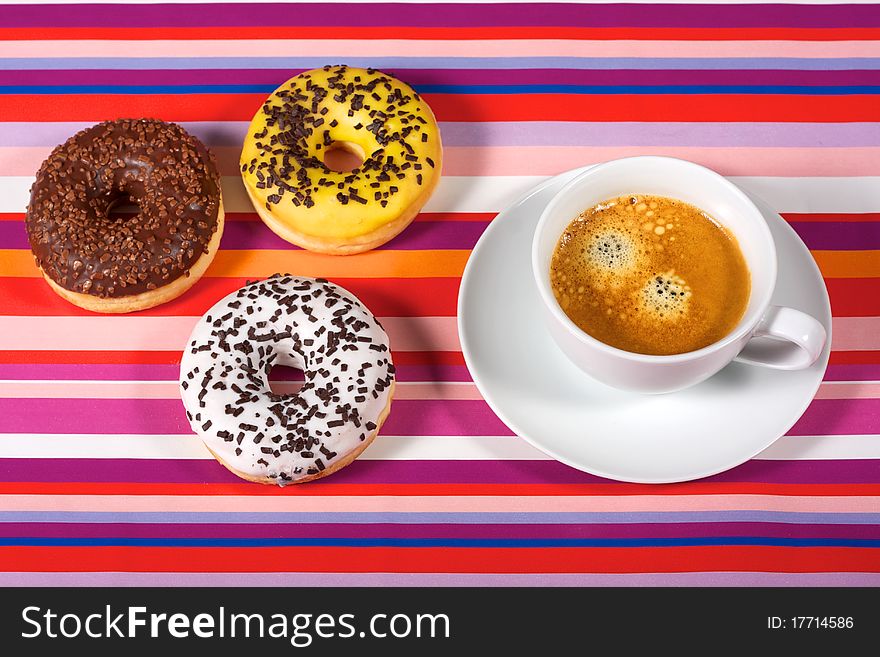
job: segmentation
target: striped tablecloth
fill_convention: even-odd
[[[0,584],[629,585],[880,585],[880,125],[880,6],[860,5],[302,5],[0,6],[0,572]],[[810,247],[826,278],[834,314],[833,354],[820,394],[790,433],[755,460],[722,475],[683,485],[644,486],[604,481],[551,461],[510,433],[479,397],[461,356],[455,318],[458,283],[470,249],[499,209],[539,181],[575,166],[633,154],[670,154],[714,167],[778,209]],[[213,302],[246,281],[278,271],[329,277],[354,291],[380,316],[392,337],[400,383],[392,414],[376,442],[356,463],[325,481],[281,490],[240,482],[213,461],[187,426],[176,385],[180,352],[194,322]],[[195,288],[171,304],[130,316],[101,316],[78,310],[55,296],[37,275],[22,220],[32,176],[52,147],[86,124],[122,116],[151,116],[180,122],[212,147],[220,162],[229,219],[216,261]],[[444,180],[422,215],[398,239],[373,253],[326,258],[289,247],[256,220],[235,169],[246,123],[273,87],[302,69],[338,62],[390,70],[422,92],[438,114],[446,147]]]

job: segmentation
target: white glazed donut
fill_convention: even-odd
[[[239,477],[253,481],[278,484],[298,483],[326,476],[354,460],[372,441],[389,412],[394,386],[394,371],[387,334],[369,310],[347,290],[325,280],[276,274],[268,279],[246,285],[214,305],[197,323],[181,361],[180,380],[181,394],[191,426],[218,460]],[[277,395],[270,390],[267,378],[274,364],[302,368],[306,382],[295,395]]]

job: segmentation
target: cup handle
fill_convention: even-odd
[[[735,359],[740,362],[784,370],[796,370],[808,368],[817,360],[823,349],[827,336],[826,328],[815,318],[801,311],[781,306],[770,306],[761,319],[751,339]]]

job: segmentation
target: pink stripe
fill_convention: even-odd
[[[864,383],[858,382],[856,383],[822,384],[815,398],[818,399],[875,399],[880,398],[880,383]]]
[[[606,57],[632,57],[659,58],[672,56],[717,58],[730,57],[753,57],[759,46],[761,57],[877,57],[880,53],[880,41],[749,41],[549,40],[545,39],[509,40],[267,40],[178,40],[10,41],[0,42],[0,56],[7,58],[22,57],[70,57],[73,52],[78,57],[206,57],[240,56],[244,53],[251,57],[355,57],[521,57],[525,51],[531,56]]]
[[[741,176],[827,176],[825,177],[880,175],[880,149],[866,148],[835,149],[832,155],[825,148],[752,148],[636,147],[470,147],[450,148],[444,149],[444,174],[463,176],[500,175],[554,175],[574,168],[618,158],[642,155],[670,156],[693,161],[713,169],[724,175]]]
[[[126,350],[153,351],[176,350],[186,343],[197,318],[191,317],[142,317],[138,316],[112,317],[90,316],[53,317],[51,322],[42,317],[7,316],[0,318],[0,350]],[[459,351],[460,347],[455,317],[422,317],[400,318],[381,318],[396,351]],[[838,351],[880,349],[880,317],[837,317],[833,323],[833,348]]]
[[[265,513],[302,511],[307,508],[311,512],[446,512],[615,512],[749,510],[844,513],[875,513],[880,507],[880,496],[788,496],[766,495],[670,495],[579,496],[310,496],[285,490],[285,494],[245,496],[219,495],[204,496],[110,495],[0,495],[0,511],[92,511],[99,508],[104,512],[239,512]]]
[[[835,149],[832,155],[827,148],[741,148],[659,147],[445,147],[444,152],[443,174],[455,176],[479,176],[552,175],[575,168],[616,158],[640,155],[664,155],[693,161],[716,170],[725,175],[746,176],[822,176],[826,177],[880,175],[880,148],[874,147]],[[52,149],[44,147],[0,147],[0,176],[32,176]],[[223,175],[236,176],[238,172],[239,147],[212,147]]]
[[[89,316],[52,317],[50,321],[43,317],[0,316],[0,350],[71,351],[97,350],[142,351],[178,351],[185,345],[198,318],[193,317]],[[460,351],[455,317],[384,317],[379,319],[385,327],[395,351]]]
[[[179,399],[179,390],[176,382],[129,382],[23,381],[0,382],[0,398],[107,399]],[[398,381],[395,388],[394,399],[399,400],[477,400],[482,399],[474,384],[461,382],[449,383],[402,383]],[[300,387],[300,383],[280,381],[272,383],[272,389],[276,392],[283,394],[294,392]]]
[[[834,317],[832,326],[833,332],[832,349],[842,351],[865,350],[880,350],[880,317]]]
[[[100,381],[69,381],[18,380],[0,383],[0,398],[54,398],[129,399],[179,399],[178,385],[174,382]],[[478,400],[482,398],[474,384],[463,382],[437,383],[403,383],[398,381],[395,391],[395,399]],[[822,383],[815,399],[880,399],[880,383],[857,383]],[[299,387],[299,383],[281,381],[272,383],[273,390],[282,393],[292,393]]]

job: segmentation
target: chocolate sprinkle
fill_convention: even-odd
[[[257,476],[269,478],[280,484],[325,472],[339,459],[367,438],[363,428],[373,433],[378,427],[377,399],[386,400],[395,378],[386,337],[370,312],[346,291],[323,279],[309,279],[277,274],[264,281],[248,284],[227,299],[225,305],[236,310],[211,321],[206,316],[197,327],[181,364],[181,381],[191,383],[182,394],[186,406],[205,397],[210,407],[224,409],[220,416],[201,422],[190,416],[192,426],[212,448],[214,437],[224,445],[218,454],[240,457],[235,469],[248,472],[262,464]],[[282,396],[271,391],[267,382],[274,364],[295,364],[303,369],[305,381],[298,393]]]
[[[420,158],[409,141],[428,142],[428,134],[420,128],[432,118],[415,91],[389,74],[370,69],[363,71],[339,65],[323,67],[322,71],[329,74],[324,85],[314,81],[314,70],[302,73],[275,91],[262,105],[261,112],[268,127],[251,134],[257,155],[249,161],[241,161],[242,171],[256,176],[258,189],[273,190],[265,195],[267,209],[285,203],[311,208],[316,204],[310,195],[320,187],[337,185],[333,179],[341,175],[329,169],[315,151],[325,150],[335,142],[336,127],[362,132],[372,145],[363,163],[344,178],[344,184],[355,189],[348,189],[340,182],[335,199],[340,205],[378,203],[384,208],[388,205],[388,196],[398,193],[398,186],[383,187],[383,183],[405,179],[410,176],[421,186],[421,174],[410,173],[421,168]],[[335,119],[325,124],[324,114],[328,114],[330,101],[347,109],[347,118]],[[368,197],[356,191],[361,185],[381,190]],[[434,167],[433,159],[425,158],[425,162]]]
[[[36,263],[51,280],[68,290],[104,298],[129,296],[161,288],[184,275],[208,249],[208,244],[217,228],[220,205],[219,175],[213,157],[202,143],[178,125],[153,119],[121,119],[98,124],[79,132],[54,149],[38,170],[31,192],[26,219],[27,232]],[[114,206],[135,202],[139,212],[112,219],[108,217]]]

